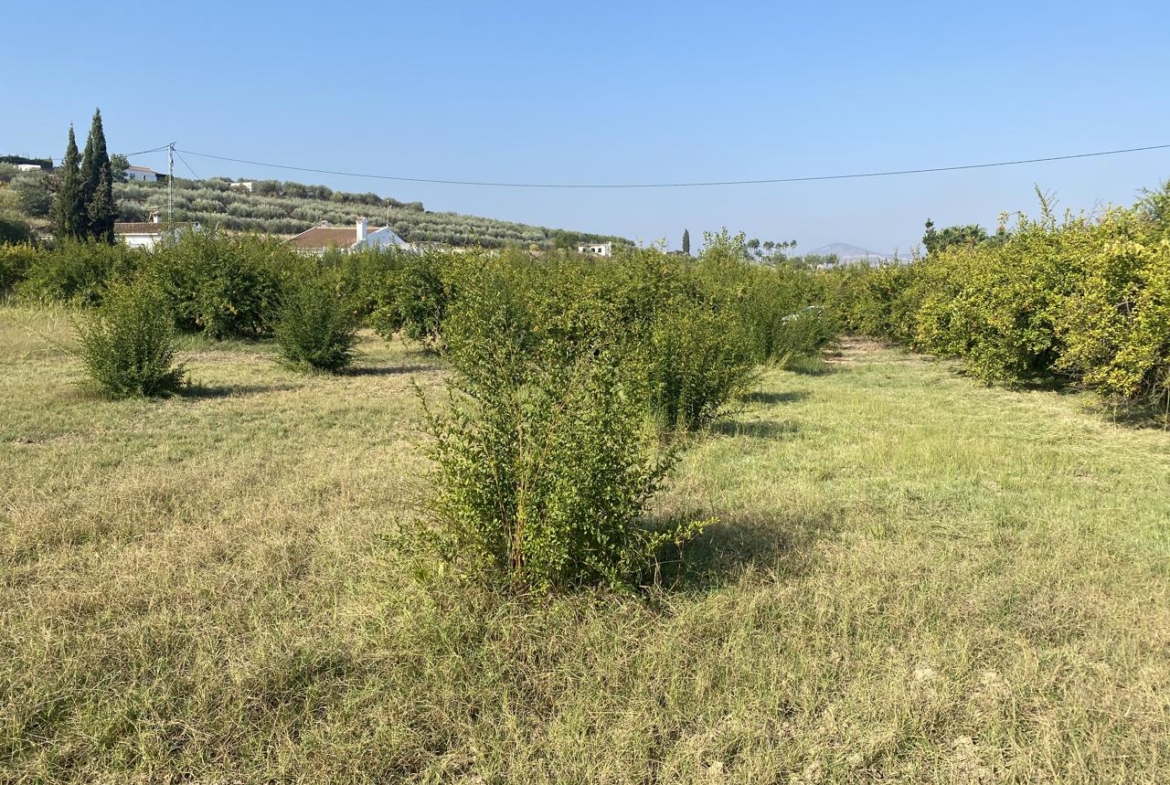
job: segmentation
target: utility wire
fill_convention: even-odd
[[[162,151],[167,149],[168,145],[163,145],[163,146],[147,150],[126,154],[124,154],[127,158],[134,157],[151,153],[158,152]]]
[[[176,154],[182,162],[191,173],[196,180],[202,180],[199,176],[187,162],[179,152],[180,151],[176,150]]]
[[[872,178],[992,168],[1126,154],[1156,150],[1170,149],[1170,143],[1148,146],[1056,156],[962,165],[843,174],[744,180],[652,183],[606,183],[584,184],[504,182],[433,179],[341,171],[268,163],[186,150],[182,151],[193,156],[256,166],[319,174],[418,183],[481,187],[547,189],[627,189],[684,188],[755,185]]]

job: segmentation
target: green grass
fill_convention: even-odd
[[[410,380],[437,394],[445,372],[426,356],[363,335],[357,373],[336,377],[298,375],[277,364],[272,346],[185,340],[181,357],[197,386],[195,393],[160,402],[89,399],[77,386],[81,369],[57,347],[68,340],[68,315],[4,307],[0,311],[0,782],[460,782],[465,783],[1170,782],[1170,433],[1113,425],[1075,396],[985,388],[939,364],[867,344],[851,344],[825,369],[766,372],[744,407],[695,443],[656,512],[661,517],[715,515],[722,521],[677,560],[664,559],[659,586],[633,596],[592,593],[546,598],[509,598],[467,584],[403,546],[397,526],[414,517],[427,496],[419,407]]]

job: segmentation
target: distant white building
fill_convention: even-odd
[[[179,222],[166,224],[162,223],[158,213],[153,213],[149,222],[135,222],[115,223],[114,232],[116,238],[130,247],[151,250],[166,239],[176,240],[183,231],[193,231],[197,232],[201,230],[200,222]]]
[[[23,164],[16,164],[17,171],[24,172],[41,171],[43,167],[39,164],[32,164],[27,163]]]
[[[152,182],[165,181],[165,176],[147,167],[137,166],[128,166],[126,173],[127,181]]]
[[[605,257],[609,257],[613,256],[613,245],[611,241],[606,243],[586,244],[578,244],[577,249],[578,253],[595,255]]]
[[[379,228],[370,228],[367,219],[361,218],[357,220],[354,228],[334,227],[325,222],[286,241],[301,253],[321,255],[331,248],[345,253],[370,248],[396,248],[410,251],[414,250],[414,246],[401,238],[387,226]]]
[[[233,182],[229,183],[229,187],[233,189],[240,189],[248,191],[250,193],[254,191],[254,181],[241,181],[237,182]]]

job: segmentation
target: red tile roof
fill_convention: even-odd
[[[341,227],[329,226],[318,226],[310,229],[286,241],[297,248],[306,249],[322,249],[331,247],[348,248],[357,243],[357,235],[356,226]],[[369,226],[366,234],[372,234],[385,228]]]

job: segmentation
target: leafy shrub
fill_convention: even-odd
[[[1088,268],[1074,295],[1069,298],[1058,328],[1066,348],[1058,363],[1060,369],[1071,373],[1085,384],[1108,396],[1134,400],[1146,398],[1165,407],[1170,401],[1170,239],[1145,238],[1145,243],[1134,240],[1114,240],[1090,259]]]
[[[696,430],[712,422],[736,394],[744,391],[751,376],[753,364],[731,311],[717,310],[705,303],[679,299],[660,311],[649,330],[648,338],[641,354],[648,378],[650,410],[663,426],[683,430]]]
[[[27,279],[18,287],[18,294],[23,299],[48,303],[53,302],[84,306],[99,305],[109,282],[130,279],[146,258],[145,252],[120,245],[112,245],[91,241],[85,242],[65,241],[59,243],[49,252],[34,256],[25,274]]]
[[[381,336],[388,338],[400,330],[405,338],[420,344],[428,351],[440,352],[444,347],[443,324],[454,293],[454,262],[452,254],[433,251],[419,254],[387,254],[389,269],[374,283],[377,302],[369,317],[369,323]],[[481,253],[471,252],[461,261],[465,266],[482,257]]]
[[[640,571],[662,543],[684,539],[698,532],[698,524],[652,533],[643,526],[641,518],[675,458],[671,451],[661,452],[645,415],[644,374],[616,347],[600,345],[569,358],[562,353],[544,351],[532,334],[529,304],[499,276],[488,275],[464,292],[449,318],[450,355],[457,371],[447,413],[427,413],[439,492],[436,508],[450,559],[508,580],[513,586],[540,590],[598,583],[620,586]]]
[[[100,391],[113,397],[146,396],[166,396],[181,388],[185,373],[182,367],[174,367],[175,344],[173,318],[166,295],[158,286],[144,278],[132,283],[111,282],[100,309],[82,317],[75,325],[77,341],[76,351],[90,380]]]
[[[271,334],[276,314],[281,278],[299,263],[300,257],[278,240],[251,236],[231,237],[206,232],[183,234],[178,241],[157,249],[151,256],[151,271],[170,296],[180,328],[201,331],[214,339],[263,337]]]
[[[285,282],[274,335],[281,354],[292,365],[336,373],[351,364],[356,340],[357,319],[349,308],[341,288],[340,276],[332,268],[320,269],[307,266],[292,276]]]
[[[31,243],[34,238],[32,230],[28,223],[21,219],[0,214],[0,245],[9,244],[24,244]]]
[[[27,244],[21,245],[0,245],[0,296],[12,291],[25,277],[29,269],[39,263],[40,259],[46,252],[34,246]]]

